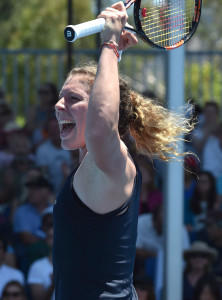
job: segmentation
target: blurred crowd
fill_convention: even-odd
[[[53,205],[60,188],[71,171],[78,163],[78,153],[74,151],[67,151],[61,148],[58,123],[55,117],[54,106],[58,99],[57,87],[52,82],[45,82],[39,88],[37,93],[38,97],[27,113],[24,126],[18,126],[12,108],[9,104],[3,90],[0,87],[0,300],[54,300],[54,289],[52,259],[53,233]],[[186,137],[185,150],[192,153],[186,155],[183,168],[184,172],[184,216],[181,236],[183,248],[183,293],[182,300],[220,300],[222,288],[222,130],[221,108],[215,101],[207,101],[203,107],[194,102],[191,111],[191,118],[195,118],[196,122],[194,131]],[[142,173],[142,181],[136,257],[134,275],[134,285],[140,300],[163,300],[164,246],[163,228],[164,224],[163,209],[164,164],[156,160],[149,161],[134,153],[133,146],[128,145]]]

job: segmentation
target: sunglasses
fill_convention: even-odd
[[[16,298],[22,295],[24,295],[20,292],[11,292],[13,293],[7,292],[3,292],[2,296],[7,298],[8,297],[12,297]]]

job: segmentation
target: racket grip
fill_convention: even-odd
[[[103,18],[99,18],[94,20],[86,22],[76,25],[68,25],[64,30],[64,35],[67,41],[69,42],[73,42],[77,39],[80,38],[97,33],[101,32],[103,29],[105,25],[105,19]]]

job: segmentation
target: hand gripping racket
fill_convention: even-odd
[[[124,29],[134,33],[141,39],[152,47],[168,50],[177,48],[187,42],[192,36],[197,29],[201,14],[202,0],[127,0],[124,7],[129,8],[134,2],[134,15],[135,29],[126,25]],[[70,42],[74,42],[76,39],[96,33],[101,32],[105,24],[105,19],[101,18],[95,20],[83,23],[75,26],[71,25],[67,26],[64,31],[65,38]]]

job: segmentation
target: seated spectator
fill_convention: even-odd
[[[202,276],[207,274],[211,272],[211,267],[214,260],[216,260],[218,253],[215,249],[210,247],[205,243],[201,241],[195,241],[188,250],[184,250],[184,258],[186,262],[186,267],[184,272],[183,281],[183,300],[193,300],[194,289],[198,281]]]
[[[14,280],[9,282],[4,286],[4,288],[2,293],[2,297],[1,300],[10,300],[14,299],[19,300],[27,300],[26,293],[24,288],[22,284],[21,286],[20,282]]]
[[[154,288],[153,284],[149,277],[148,277],[145,275],[141,276],[135,276],[133,282],[135,288],[138,296],[138,300],[154,300],[156,299],[155,295]]]
[[[187,155],[184,160],[184,224],[186,225],[187,229],[191,236],[192,231],[192,227],[194,218],[194,214],[191,209],[190,204],[191,199],[193,196],[197,180],[197,175],[196,175],[199,171],[199,165],[198,161],[196,157],[192,155]]]
[[[211,135],[208,139],[204,148],[202,158],[202,169],[206,171],[208,171],[212,173],[216,179],[222,174],[222,125],[221,123],[215,131],[214,135]]]
[[[20,156],[27,157],[30,161],[34,161],[34,156],[32,152],[31,145],[31,144],[28,137],[23,130],[17,130],[14,130],[7,132],[6,141],[6,147],[0,151],[0,170],[4,167],[10,166],[13,160],[16,156]]]
[[[5,239],[0,236],[0,297],[1,297],[4,286],[9,282],[13,280],[17,280],[20,284],[24,285],[25,282],[23,273],[19,270],[15,268],[13,268],[5,264],[5,257],[7,245],[5,241]]]
[[[21,132],[20,133],[16,132],[16,133],[10,135],[9,139],[8,137],[9,143],[8,154],[10,154],[10,162],[8,159],[8,166],[2,169],[0,173],[1,182],[0,185],[0,195],[1,203],[7,203],[16,199],[13,198],[19,198],[21,194],[21,190],[22,184],[26,175],[27,171],[34,166],[34,156],[31,152],[31,146],[27,136]]]
[[[215,212],[208,213],[208,214],[205,219],[202,220],[205,226],[204,227],[201,231],[199,231],[197,235],[197,239],[205,242],[206,243],[210,246],[214,248],[218,251],[218,254],[217,258],[212,266],[213,268],[213,272],[218,276],[222,277],[222,212],[220,211],[213,211]]]
[[[44,238],[39,240],[38,242],[33,244],[29,246],[27,252],[28,264],[29,266],[35,261],[48,255],[50,251],[50,248],[47,242],[47,234],[48,230],[52,228],[53,224],[53,214],[52,216],[53,210],[53,206],[49,206],[43,211],[42,216],[42,223],[41,228],[45,236]]]
[[[197,127],[194,131],[193,136],[192,143],[197,154],[200,158],[202,161],[202,153],[205,146],[210,136],[214,136],[217,130],[219,123],[219,107],[217,103],[213,101],[209,101],[205,103],[203,111],[203,118],[202,122],[199,123]],[[211,156],[212,158],[212,153]]]
[[[140,215],[138,221],[138,233],[136,245],[136,251],[135,272],[139,275],[146,273],[151,279],[155,279],[154,278],[156,259],[158,252],[164,249],[163,223],[162,204],[155,209],[153,213],[145,214]],[[182,229],[182,237],[183,248],[186,249],[190,246],[188,233],[184,225]]]
[[[136,159],[136,160],[142,174],[142,181],[140,199],[140,214],[146,213],[153,212],[156,207],[162,203],[162,197],[163,199],[162,193],[155,185],[155,171],[153,166],[144,158],[140,157]]]
[[[53,271],[52,258],[53,236],[53,228],[51,225],[51,228],[48,228],[46,234],[46,241],[50,249],[50,252],[48,256],[35,261],[31,266],[28,273],[27,282],[30,288],[32,300],[51,300],[55,299],[54,290]]]
[[[161,248],[163,247],[163,243],[162,226],[163,225],[162,206],[158,206],[154,211],[153,213],[145,214],[139,216],[138,223],[138,233],[136,245],[137,250],[136,251],[137,255],[143,257],[147,258],[148,257],[156,256],[156,252]]]
[[[201,277],[198,281],[194,289],[194,295],[192,300],[221,300],[221,288],[219,282],[216,277],[211,274],[210,275],[206,275]]]
[[[32,143],[33,143],[35,147],[37,146],[45,140],[45,135],[44,126],[48,119],[51,114],[54,113],[54,105],[57,103],[58,99],[58,93],[57,88],[53,83],[49,82],[44,82],[39,88],[37,94],[38,97],[35,104],[31,106],[27,114],[26,123],[25,127],[32,139]]]
[[[47,125],[48,139],[36,149],[36,165],[41,168],[44,174],[47,174],[47,177],[50,181],[53,187],[55,192],[58,192],[59,188],[63,183],[66,178],[63,171],[64,163],[71,171],[71,166],[73,165],[72,160],[71,153],[61,148],[61,143],[58,123],[54,115],[48,121]]]
[[[21,154],[13,155],[13,160],[10,166],[7,167],[0,171],[0,222],[2,228],[3,226],[10,236],[13,232],[12,227],[12,223],[15,209],[19,205],[25,201],[25,196],[24,181],[27,173],[33,166],[33,161],[28,154],[22,154],[22,148],[17,143],[18,151],[21,150]],[[21,143],[23,139],[21,135]],[[19,134],[18,140],[20,136]]]
[[[7,145],[7,141],[6,141],[9,129],[12,130],[12,128],[14,129],[18,129],[19,127],[16,123],[14,119],[14,115],[12,110],[10,106],[6,101],[2,101],[0,104],[0,150],[5,149],[5,148]]]
[[[216,187],[215,180],[213,176],[210,172],[205,171],[201,171],[198,175],[199,179],[197,181],[194,191],[193,196],[191,199],[190,203],[191,209],[194,215],[193,228],[194,231],[196,232],[202,229],[204,225],[201,221],[202,219],[206,217],[207,213],[214,210],[218,210],[220,207],[219,199],[216,191]]]
[[[49,182],[43,177],[37,177],[25,183],[28,189],[27,203],[24,204],[17,208],[14,215],[13,226],[14,232],[17,236],[17,240],[16,245],[17,255],[20,261],[20,267],[23,271],[23,272],[27,271],[27,259],[26,254],[28,246],[33,244],[44,238],[44,234],[41,229],[41,222],[42,214],[43,210],[51,205],[49,201],[51,193],[52,188]]]

